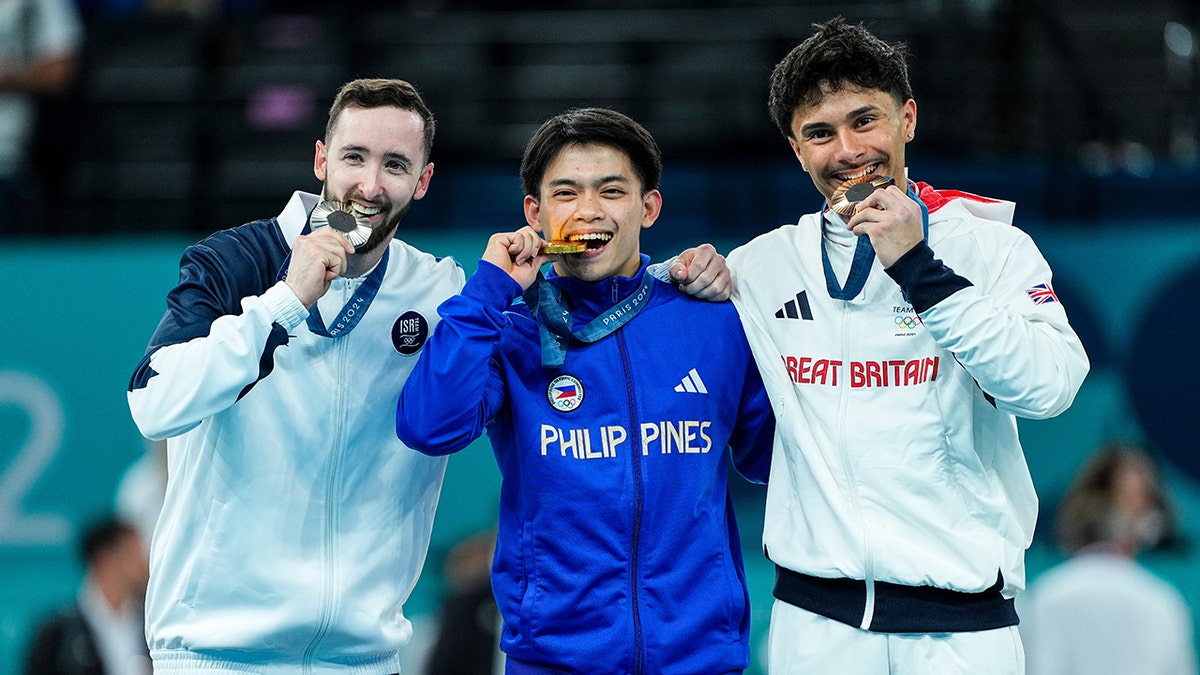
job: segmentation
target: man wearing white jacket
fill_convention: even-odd
[[[770,114],[827,203],[820,211],[758,237],[729,254],[737,305],[779,421],[767,499],[763,547],[778,569],[768,648],[771,675],[795,673],[973,673],[1018,674],[1025,668],[1012,597],[1024,586],[1024,552],[1033,536],[1038,503],[1017,435],[1016,416],[1045,419],[1069,407],[1090,366],[1051,284],[1051,270],[1029,236],[1011,225],[1013,204],[907,180],[904,147],[914,138],[917,117],[902,46],[885,43],[864,29],[834,18],[777,64],[771,78]]]

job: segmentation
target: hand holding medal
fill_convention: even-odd
[[[353,213],[349,204],[337,201],[323,200],[314,208],[310,218],[310,226],[313,231],[326,227],[330,227],[347,238],[357,251],[369,240],[372,230],[370,223],[365,217]]]
[[[857,210],[858,204],[872,194],[875,190],[884,188],[895,182],[890,176],[878,176],[869,174],[864,176],[845,181],[835,191],[830,202],[830,208],[841,215],[846,217],[853,216]]]

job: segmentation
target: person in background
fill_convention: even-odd
[[[43,149],[29,147],[42,108],[41,103],[65,92],[73,82],[78,69],[84,34],[77,7],[72,0],[0,0],[0,205],[0,237],[11,234],[18,226],[14,219],[19,210],[14,207],[23,195],[23,182],[34,179],[32,159]],[[57,171],[57,167],[45,167],[50,171]],[[57,195],[49,195],[47,199],[54,200]]]
[[[151,546],[151,573],[147,603],[147,634],[156,669],[212,672],[389,674],[399,672],[400,654],[413,629],[402,608],[425,562],[446,460],[414,452],[395,437],[395,400],[438,320],[437,306],[461,290],[465,275],[453,259],[439,259],[395,238],[406,212],[429,190],[435,119],[414,85],[398,79],[359,79],[343,85],[332,103],[324,138],[315,142],[314,175],[322,184],[321,195],[296,191],[279,215],[215,233],[183,252],[178,285],[168,293],[166,311],[130,381],[127,397],[133,418],[144,437],[167,440],[168,476],[164,501]],[[685,287],[703,295],[728,286],[728,272],[710,246],[686,250],[672,265]]]
[[[908,78],[905,50],[839,18],[819,25],[772,70],[769,98],[770,115],[826,203],[818,210],[756,238],[728,254],[735,287],[733,296],[780,423],[766,499],[763,544],[777,571],[768,648],[771,675],[826,673],[1020,674],[1024,665],[1013,598],[1024,586],[1024,552],[1032,541],[1038,502],[1017,434],[1016,418],[1054,417],[1070,406],[1089,369],[1088,358],[1052,288],[1050,268],[1029,236],[1012,225],[1013,204],[909,180],[904,153],[917,129],[917,108]]]
[[[504,623],[501,638],[508,673],[737,673],[747,668],[750,607],[727,470],[730,460],[748,478],[762,483],[769,468],[774,419],[733,305],[696,301],[648,272],[649,258],[640,253],[640,234],[660,216],[661,156],[656,142],[640,124],[615,110],[572,109],[543,122],[528,142],[520,166],[527,228],[493,235],[463,292],[440,305],[441,322],[399,397],[396,432],[407,445],[437,457],[462,450],[487,430],[502,478],[496,553],[491,582]],[[552,260],[552,270],[543,277],[540,268]],[[572,244],[582,251],[556,250]]]
[[[80,543],[80,554],[85,566],[84,578],[75,601],[44,620],[38,627],[27,651],[25,666],[25,675],[148,675],[151,670],[143,626],[143,606],[148,576],[148,563],[140,535],[132,524],[116,518],[107,518],[86,528]]]
[[[1029,675],[1195,675],[1197,671],[1192,612],[1178,590],[1137,562],[1139,554],[1176,538],[1176,515],[1153,456],[1142,446],[1113,442],[1098,450],[1081,468],[1059,505],[1054,528],[1056,543],[1069,558],[1036,578],[1021,599],[1022,618],[1021,631],[1026,650]]]
[[[439,613],[437,633],[424,665],[424,675],[490,675],[503,670],[497,667],[502,661],[499,645],[500,617],[491,588],[489,572],[495,545],[495,533],[490,531],[472,535],[456,543],[449,552],[443,568],[446,591]]]

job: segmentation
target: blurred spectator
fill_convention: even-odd
[[[83,31],[77,7],[72,0],[0,0],[0,236],[11,234],[15,227],[18,197],[23,195],[22,179],[32,177],[30,159],[41,156],[42,148],[29,147],[40,114],[46,122],[62,110],[54,105],[54,97],[66,92],[74,79],[83,38]],[[56,194],[42,195],[53,205]],[[47,170],[58,168],[42,165]]]
[[[28,649],[26,663],[26,675],[148,675],[151,671],[144,633],[142,608],[148,576],[148,562],[140,536],[133,524],[114,518],[109,518],[89,528],[82,537],[81,552],[85,567],[85,575],[76,600],[42,621]]]
[[[490,585],[490,572],[495,542],[493,533],[485,533],[469,537],[458,543],[451,549],[442,571],[446,585],[446,597],[441,607],[436,639],[425,667],[425,675],[490,675],[495,672],[499,663],[499,641],[500,615]]]
[[[1028,675],[1129,675],[1194,675],[1197,671],[1190,610],[1179,592],[1136,561],[1137,554],[1175,538],[1175,515],[1153,458],[1142,447],[1113,443],[1099,450],[1081,469],[1063,499],[1055,523],[1056,542],[1071,558],[1039,576],[1023,599],[1021,633],[1026,650]]]

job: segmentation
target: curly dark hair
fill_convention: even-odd
[[[884,91],[890,94],[899,105],[913,97],[907,69],[908,50],[904,43],[888,43],[875,36],[863,24],[849,25],[841,16],[820,24],[813,24],[816,32],[794,48],[774,68],[770,77],[768,107],[772,120],[786,138],[793,137],[791,123],[796,109],[817,104],[825,95],[849,87]]]

